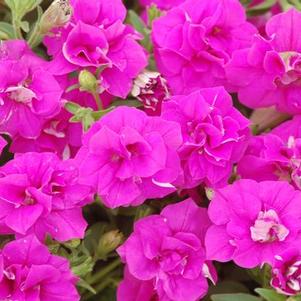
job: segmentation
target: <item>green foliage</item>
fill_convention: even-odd
[[[247,294],[242,293],[239,293],[235,294],[222,294],[212,295],[211,298],[212,301],[260,301],[260,299],[254,296]]]
[[[276,4],[277,0],[266,0],[254,6],[250,7],[247,9],[247,13],[250,15],[255,15],[262,14],[268,11],[272,6]]]
[[[0,40],[4,40],[13,39],[14,37],[14,29],[12,25],[6,22],[0,22]]]
[[[269,301],[284,301],[288,298],[286,296],[278,294],[275,290],[271,289],[258,288],[254,290],[256,291],[255,292],[266,300]]]
[[[98,120],[107,113],[111,111],[114,107],[111,107],[107,109],[103,110],[95,111],[92,109],[87,107],[83,107],[73,102],[67,102],[65,105],[65,109],[74,115],[69,119],[69,121],[75,123],[79,122],[83,124],[84,131],[87,131],[94,122]]]
[[[279,3],[282,8],[283,11],[286,11],[293,7],[294,7],[299,10],[301,10],[301,1],[299,0],[279,0]]]
[[[271,273],[271,268],[269,265],[265,264],[262,268],[255,268],[251,270],[248,271],[250,275],[252,278],[253,279],[264,288],[268,288],[270,287]]]
[[[27,33],[30,29],[29,23],[27,21],[23,21],[24,16],[31,11],[36,8],[41,4],[42,0],[5,0],[6,5],[8,6],[11,11],[12,17],[12,24],[14,31],[14,38],[23,39],[22,30]]]
[[[37,6],[41,4],[42,0],[5,0],[5,2],[12,12],[12,13],[18,20],[22,20],[25,15],[29,12],[36,8]]]
[[[141,45],[151,52],[152,50],[152,45],[150,35],[151,31],[150,30],[143,21],[138,15],[135,11],[131,10],[128,11],[127,22],[130,24],[136,29],[136,31],[142,34],[143,38],[141,41]]]
[[[151,6],[147,8],[147,14],[149,26],[151,29],[153,21],[158,18],[162,15],[162,11],[158,9],[156,5],[154,4],[151,5]]]

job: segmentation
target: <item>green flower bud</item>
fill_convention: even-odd
[[[208,187],[206,187],[205,190],[206,195],[209,200],[211,201],[214,197],[214,192],[215,194],[214,190]]]
[[[98,84],[96,77],[90,72],[87,70],[82,70],[79,74],[79,78],[80,89],[84,91],[87,91],[92,93],[96,93]]]
[[[97,255],[98,255],[100,259],[105,259],[109,253],[113,251],[122,243],[123,239],[123,235],[117,230],[113,230],[106,233],[100,238],[97,249]]]

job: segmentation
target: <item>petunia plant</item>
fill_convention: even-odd
[[[301,301],[301,118],[301,2],[296,0],[12,0],[0,0],[0,301]]]

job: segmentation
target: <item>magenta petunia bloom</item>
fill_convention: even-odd
[[[15,153],[38,152],[53,152],[61,158],[68,159],[74,156],[78,150],[81,145],[81,139],[83,132],[82,128],[81,123],[72,123],[68,120],[73,116],[64,109],[62,109],[60,113],[52,118],[48,120],[43,125],[42,130],[40,134],[37,138],[33,139],[25,138],[19,135],[14,136],[12,143],[9,148],[10,152]]]
[[[152,280],[146,281],[140,280],[131,275],[127,268],[125,268],[124,273],[124,279],[120,283],[118,287],[117,294],[117,300],[120,301],[159,301],[158,296],[155,290],[153,282]],[[171,301],[165,298],[164,301]]]
[[[76,289],[77,278],[71,272],[67,259],[58,256],[54,256],[50,254],[46,246],[43,245],[32,235],[7,243],[0,252],[0,299],[3,300],[29,301],[33,300],[54,301],[59,301],[63,300],[70,301],[79,301],[80,297]]]
[[[17,237],[33,233],[40,239],[43,240],[47,234],[59,241],[64,241],[76,238],[82,238],[87,225],[82,215],[81,207],[85,204],[90,201],[90,187],[78,184],[78,170],[72,161],[61,161],[52,153],[28,153],[18,156],[0,168],[0,234],[16,234]]]
[[[289,11],[273,16],[268,22],[266,26],[267,39],[257,35],[251,48],[236,51],[233,55],[232,61],[226,67],[227,76],[230,82],[238,93],[239,99],[242,103],[252,108],[267,107],[272,105],[276,105],[279,111],[295,114],[301,113],[301,101],[299,96],[301,92],[300,82],[301,76],[300,70],[301,54],[301,44],[298,32],[301,22],[301,13],[294,9],[290,9]]]
[[[198,185],[204,181],[208,186],[225,185],[231,173],[233,165],[240,159],[246,146],[247,140],[250,134],[248,126],[249,122],[240,112],[233,107],[231,97],[222,86],[215,88],[207,88],[196,91],[189,95],[172,97],[170,101],[163,103],[162,114],[162,118],[178,122],[181,126],[183,138],[183,143],[178,152],[181,160],[185,178],[184,188],[190,188]]]
[[[108,26],[118,21],[124,21],[127,12],[122,0],[109,0],[111,1],[99,0],[94,1],[86,0],[70,0],[71,4],[73,7],[73,17],[76,22],[81,21],[87,24],[94,24],[98,26],[105,25],[103,26]]]
[[[130,26],[123,24],[126,12],[122,2],[118,0],[111,1],[101,0],[94,1],[80,0],[72,1],[74,10],[72,19],[66,26],[55,30],[54,34],[45,38],[44,43],[48,49],[48,53],[53,56],[53,60],[50,64],[50,70],[57,75],[61,75],[66,74],[72,71],[88,68],[93,72],[99,72],[99,93],[106,91],[115,96],[125,98],[131,89],[133,79],[147,66],[147,57],[144,49],[140,46],[136,40],[142,38]]]
[[[182,139],[179,125],[173,122],[166,121],[158,117],[150,117],[138,109],[127,107],[120,107],[106,115],[93,125],[83,139],[83,146],[76,157],[80,170],[81,182],[92,185],[103,201],[108,207],[113,208],[120,206],[139,205],[149,198],[157,198],[165,196],[176,190],[172,183],[177,180],[181,173],[180,162],[177,153],[177,149],[182,144]]]
[[[224,262],[232,260],[238,265],[245,268],[252,268],[267,263],[273,263],[274,257],[282,252],[286,249],[292,247],[299,246],[301,242],[301,213],[300,206],[301,192],[297,190],[286,182],[282,181],[270,181],[256,182],[252,180],[238,180],[233,184],[216,191],[214,197],[209,206],[209,216],[214,225],[209,228],[206,235],[206,247],[208,259]]]
[[[61,97],[63,92],[59,84],[52,74],[46,68],[46,62],[34,54],[28,47],[25,41],[13,40],[4,42],[0,46],[0,132],[13,136],[17,134],[25,138],[36,138],[40,133],[44,121],[52,117],[59,112],[61,105]]]
[[[134,231],[128,239],[118,250],[122,259],[127,265],[128,270],[130,274],[139,280],[148,281],[152,281],[159,300],[197,301],[206,294],[208,287],[206,276],[216,282],[216,276],[214,268],[210,262],[206,261],[206,255],[203,243],[205,233],[210,223],[208,218],[206,209],[198,207],[190,198],[182,202],[165,207],[160,215],[154,215],[146,217],[136,222],[134,226]],[[152,293],[151,289],[148,293],[148,295]],[[122,283],[123,287],[126,283]],[[147,289],[152,288],[148,286]],[[128,290],[132,288],[127,287]]]
[[[301,120],[300,116],[295,116],[293,119],[282,124],[267,134],[263,134],[259,136],[252,137],[245,153],[243,157],[238,164],[237,172],[243,178],[253,179],[258,181],[267,180],[286,180],[299,189],[301,189]]]
[[[301,290],[301,257],[300,248],[294,248],[287,250],[280,254],[275,256],[275,260],[272,266],[272,273],[271,286],[275,288],[279,293],[287,295],[295,295],[300,294]]]
[[[152,37],[154,44],[154,50],[156,62],[159,70],[166,79],[174,94],[184,94],[203,87],[211,87],[225,84],[225,76],[224,67],[231,57],[233,51],[250,46],[253,34],[256,33],[256,29],[250,23],[246,22],[245,12],[243,6],[236,0],[188,0],[182,4],[168,11],[166,15],[154,21]]]

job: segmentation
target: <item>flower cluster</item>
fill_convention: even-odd
[[[262,269],[263,286],[269,279],[271,293],[278,301],[301,293],[301,39],[298,33],[301,20],[300,4],[296,1],[288,8],[284,1],[269,1],[209,0],[138,0],[130,5],[121,0],[54,0],[44,12],[36,0],[0,1],[0,15],[5,17],[0,28],[0,300],[31,301],[88,300],[94,292],[96,299],[109,297],[123,275],[116,291],[118,301],[198,301],[215,290],[210,286],[218,285],[218,278],[227,283],[226,267],[235,271],[243,269]],[[237,282],[255,288],[254,278]],[[256,122],[258,116],[268,116],[264,122]]]

